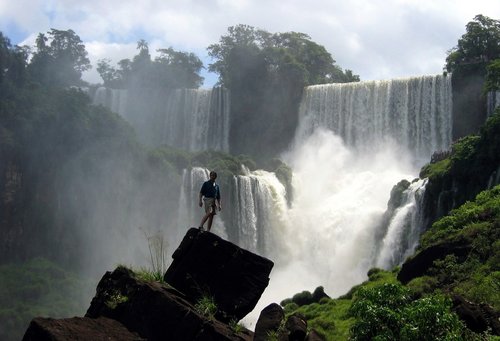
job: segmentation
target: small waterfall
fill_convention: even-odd
[[[236,239],[231,241],[248,250],[268,256],[273,250],[274,235],[282,225],[282,216],[286,206],[286,198],[285,189],[273,173],[260,170],[252,171],[245,169],[243,175],[231,176],[229,188],[221,187],[223,211],[215,218],[212,231],[222,237],[228,239],[227,229],[237,227]],[[180,193],[179,226],[197,226],[203,214],[203,210],[198,207],[198,196],[202,183],[209,178],[209,169],[195,167],[190,170],[183,170],[183,182]],[[234,200],[226,205],[224,201],[229,196]],[[181,239],[185,230],[181,230],[177,237]],[[231,215],[225,213],[230,205]]]
[[[318,127],[329,129],[341,137],[347,145],[362,149],[376,147],[391,140],[411,153],[415,159],[428,160],[434,151],[448,149],[451,141],[452,94],[451,89],[451,77],[438,75],[380,81],[370,81],[353,83],[316,85],[307,87],[301,103],[299,125],[296,135],[296,143],[300,143]]]
[[[98,105],[102,105],[108,108],[112,111],[121,115],[126,118],[127,100],[127,90],[121,89],[113,89],[102,87],[96,89],[93,100],[93,104]]]
[[[487,116],[491,116],[494,112],[496,108],[500,106],[500,91],[489,91],[487,95]]]
[[[277,245],[276,240],[276,235],[284,225],[283,216],[286,210],[286,190],[273,173],[261,170],[251,172],[247,169],[243,169],[245,174],[233,177],[235,194],[234,211],[234,224],[239,227],[239,231],[238,242],[241,247],[269,256]]]
[[[389,220],[386,233],[382,240],[380,249],[376,259],[375,266],[388,269],[400,264],[409,256],[413,254],[418,244],[420,235],[423,227],[423,212],[422,203],[425,190],[428,179],[422,179],[412,183],[403,193],[404,195],[401,206],[394,211],[392,216]]]

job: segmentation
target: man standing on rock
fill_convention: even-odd
[[[199,206],[203,207],[202,198],[204,203],[205,214],[202,219],[199,228],[202,232],[204,229],[204,225],[208,219],[207,227],[207,231],[210,231],[212,224],[214,215],[216,215],[217,208],[221,212],[220,192],[218,184],[215,181],[217,177],[217,173],[215,171],[211,171],[209,175],[209,180],[203,183],[199,195]]]

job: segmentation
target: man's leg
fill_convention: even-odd
[[[204,225],[207,220],[207,218],[208,220],[210,216],[211,218],[211,213],[206,213],[203,217],[200,223],[199,227],[202,231],[204,226]]]
[[[212,224],[214,215],[215,215],[214,213],[210,213],[209,217],[208,218],[207,227],[207,231],[210,231]]]

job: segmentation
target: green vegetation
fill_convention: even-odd
[[[295,313],[301,314],[306,318],[309,329],[314,329],[328,340],[348,340],[350,336],[350,331],[356,320],[349,311],[353,303],[353,299],[361,289],[368,290],[386,283],[398,283],[394,272],[385,271],[380,269],[372,269],[369,273],[369,279],[365,282],[352,288],[349,293],[336,299],[332,299],[325,297],[321,298],[316,302],[299,306],[296,302],[300,302],[304,299],[312,298],[314,295],[307,291],[297,294],[292,298],[283,300],[281,304],[284,308],[286,318]],[[316,288],[315,292],[319,291]]]
[[[209,65],[209,70],[220,74],[219,83],[231,91],[231,133],[229,142],[233,152],[250,155],[259,162],[271,159],[287,148],[292,138],[298,122],[298,109],[304,87],[311,84],[360,81],[350,70],[343,71],[336,65],[334,60],[324,47],[312,41],[306,34],[296,32],[272,33],[246,25],[236,25],[228,28],[227,34],[221,37],[218,43],[208,46],[208,53],[215,61]]]
[[[465,245],[470,245],[471,250],[465,259],[451,254],[443,259],[435,261],[426,277],[414,279],[409,285],[421,287],[421,292],[428,293],[438,289],[457,293],[474,302],[489,304],[500,311],[500,269],[499,265],[500,255],[500,198],[500,185],[492,189],[480,193],[474,201],[468,202],[433,224],[432,228],[422,235],[419,251],[436,244],[457,241]],[[423,284],[415,284],[415,280]]]
[[[445,67],[448,72],[461,75],[471,73],[485,74],[487,65],[496,59],[500,58],[500,21],[482,15],[478,15],[473,18],[475,19],[466,25],[466,32],[458,41],[457,46],[450,50],[447,58]]]
[[[111,309],[115,309],[119,304],[124,303],[128,301],[128,297],[124,295],[120,292],[116,290],[115,290],[110,293],[108,293],[108,296],[105,305]]]
[[[438,295],[412,300],[410,290],[400,284],[385,283],[371,288],[362,288],[357,292],[349,313],[357,319],[351,329],[351,340],[462,340],[463,326],[456,315],[450,311],[451,302],[443,296]]]
[[[36,316],[59,318],[83,315],[90,302],[89,300],[96,285],[90,281],[65,270],[56,264],[42,258],[36,258],[23,263],[11,263],[0,265],[0,326],[0,339],[7,341],[21,340],[30,321]]]
[[[198,301],[195,305],[196,312],[197,311],[204,316],[209,319],[214,319],[218,309],[216,304],[214,298],[208,295],[203,295]]]
[[[175,51],[172,47],[158,49],[159,56],[152,60],[149,51],[148,43],[144,40],[140,40],[137,44],[138,55],[134,56],[132,60],[128,59],[121,60],[118,64],[118,68],[111,66],[109,59],[101,59],[98,63],[97,70],[104,82],[105,86],[113,88],[138,88],[161,89],[198,88],[203,82],[203,77],[200,76],[200,72],[203,67],[201,60],[193,53]]]

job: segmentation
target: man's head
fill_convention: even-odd
[[[212,181],[216,181],[215,180],[217,177],[217,173],[215,171],[211,171],[209,175],[210,176],[210,180]]]

